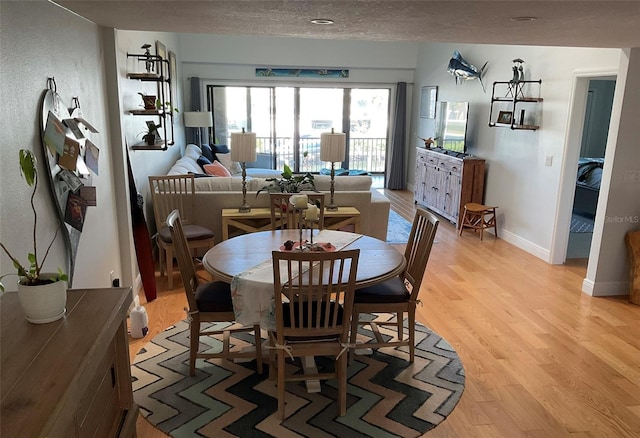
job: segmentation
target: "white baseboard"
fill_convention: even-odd
[[[549,250],[541,247],[508,231],[509,230],[499,229],[499,236],[506,241],[519,248],[543,260],[548,263],[551,263],[551,256]],[[491,232],[490,229],[486,231]]]
[[[135,279],[134,284],[132,288],[133,290],[134,296],[137,296],[142,289],[142,282],[141,275],[138,273]]]
[[[629,282],[625,281],[597,282],[584,278],[582,286],[582,292],[595,297],[627,295],[629,294]]]

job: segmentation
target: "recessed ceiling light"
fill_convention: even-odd
[[[516,22],[529,22],[536,21],[537,19],[537,17],[529,16],[521,16],[517,17],[513,17],[509,20],[511,21]]]
[[[312,24],[321,25],[330,25],[334,24],[334,21],[330,19],[323,19],[320,18],[316,19],[312,19],[311,22]]]

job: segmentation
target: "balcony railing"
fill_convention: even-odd
[[[299,149],[296,154],[292,137],[276,137],[274,145],[272,137],[257,137],[257,153],[270,155],[275,154],[275,169],[283,169],[285,163],[296,172],[318,172],[324,168],[328,168],[331,164],[320,161],[320,137],[307,137],[299,139]],[[351,138],[348,147],[348,156],[345,165],[350,169],[362,170],[372,173],[383,173],[385,169],[387,138]],[[336,163],[336,167],[340,167],[340,163]]]

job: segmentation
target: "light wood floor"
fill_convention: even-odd
[[[420,294],[424,306],[418,308],[418,319],[448,340],[460,355],[466,371],[466,387],[460,402],[450,416],[426,437],[613,437],[640,437],[640,307],[629,303],[626,297],[593,298],[581,292],[581,284],[586,272],[586,261],[573,261],[561,266],[550,265],[492,235],[486,235],[483,242],[472,232],[466,232],[460,238],[451,224],[441,221]],[[166,292],[166,282],[158,278],[158,299],[145,305],[149,314],[150,332],[144,339],[130,339],[131,357],[157,333],[185,316],[183,309],[186,303],[182,288]],[[382,190],[392,202],[392,208],[407,219],[411,219],[415,210],[411,192]],[[141,418],[138,422],[138,436],[142,438],[165,437]],[[176,274],[173,284],[180,285],[180,279]]]

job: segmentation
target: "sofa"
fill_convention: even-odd
[[[203,144],[201,148],[193,144],[188,144],[185,149],[184,155],[175,162],[167,173],[167,175],[176,175],[192,173],[199,177],[203,177],[207,176],[204,166],[211,164],[215,161],[220,162],[229,172],[231,176],[241,176],[241,168],[240,163],[232,162],[230,156],[230,151],[226,145],[213,145]],[[246,163],[246,173],[248,177],[260,177],[265,178],[280,177],[281,171],[270,169],[270,155],[258,153],[256,162]]]
[[[209,228],[214,232],[216,243],[220,242],[222,234],[222,208],[238,208],[242,202],[242,178],[235,172],[230,176],[221,177],[205,175],[196,157],[198,146],[188,144],[184,156],[178,159],[169,171],[168,175],[191,173],[198,175],[195,181],[195,210],[194,223]],[[386,237],[390,206],[390,201],[378,191],[371,188],[371,176],[341,176],[335,178],[334,200],[337,205],[356,207],[360,212],[361,232],[384,241]],[[269,207],[269,194],[265,191],[255,194],[268,183],[267,178],[280,177],[281,171],[263,168],[252,168],[253,172],[247,177],[247,202],[252,207]],[[325,194],[325,204],[330,202],[330,176],[322,175],[314,175],[317,190]]]

